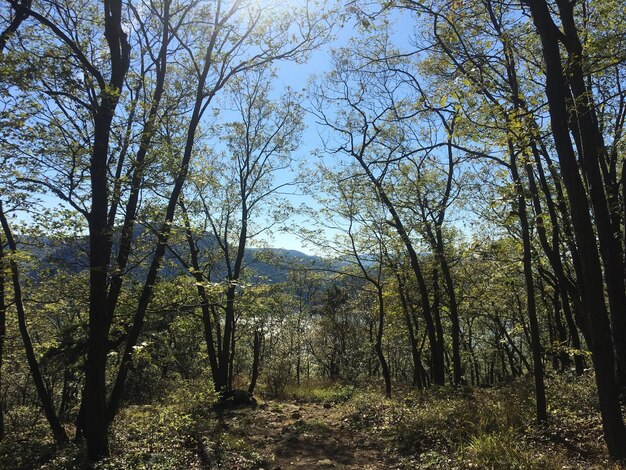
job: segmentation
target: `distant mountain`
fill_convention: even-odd
[[[296,267],[307,267],[321,270],[330,265],[334,270],[346,264],[336,260],[329,261],[317,256],[308,255],[299,251],[279,248],[248,248],[244,260],[244,267],[248,270],[247,274],[252,281],[278,283],[287,281],[290,270]],[[60,270],[77,273],[88,269],[88,238],[80,235],[79,237],[57,238],[42,237],[24,239],[20,247],[30,253],[39,263],[38,269],[27,274],[35,280],[40,277],[41,272]],[[140,228],[135,231],[135,243],[146,248],[137,250],[129,264],[129,274],[141,279],[145,276],[147,268],[145,263],[151,259],[151,254],[154,247],[154,236],[144,229]],[[166,251],[160,275],[167,278],[186,273],[186,269],[178,257],[185,257],[188,251],[186,243],[175,243]],[[207,234],[198,241],[201,257],[206,258],[208,252],[216,248],[217,242],[211,234]],[[226,278],[226,268],[217,262],[213,271],[213,279]]]
[[[245,260],[248,267],[254,273],[253,277],[264,278],[269,282],[274,283],[283,282],[287,281],[289,270],[295,267],[305,267],[319,269],[330,266],[337,268],[337,261],[329,261],[317,256],[308,255],[296,250],[291,250],[279,248],[251,248],[247,250]]]

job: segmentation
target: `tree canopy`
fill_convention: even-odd
[[[590,378],[607,454],[612,461],[626,461],[626,431],[622,412],[626,381],[626,152],[624,144],[626,51],[625,3],[615,0],[524,0],[520,3],[489,0],[412,0],[353,2],[234,0],[3,0],[0,9],[0,441],[7,442],[21,430],[19,413],[41,424],[60,456],[73,439],[89,467],[114,458],[119,423],[133,406],[179,403],[171,397],[213,404],[218,414],[234,403],[257,403],[253,395],[276,397],[318,381],[361,389],[376,383],[389,401],[409,389],[432,394],[451,386],[454,393],[531,382],[534,425],[549,426],[557,419],[550,388]],[[198,448],[206,437],[196,420]],[[199,455],[208,469],[206,448]]]

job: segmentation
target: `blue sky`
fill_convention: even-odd
[[[275,81],[275,92],[279,94],[288,87],[305,95],[309,81],[316,77],[320,80],[331,68],[331,54],[333,49],[347,45],[350,39],[358,34],[354,22],[350,21],[336,31],[336,36],[333,41],[312,52],[304,63],[286,62],[277,63],[277,77]],[[302,138],[302,144],[298,150],[293,156],[296,168],[299,163],[313,166],[318,158],[312,154],[321,147],[320,130],[312,115],[305,115],[305,122],[306,126]],[[309,254],[325,255],[314,247],[303,242],[296,234],[275,229],[270,239],[256,239],[252,246],[266,244],[273,247],[296,250]],[[412,27],[412,19],[406,15],[397,15],[394,19],[396,35],[400,45],[407,45]],[[285,196],[293,207],[298,207],[303,204],[314,206],[314,201],[308,196],[301,194],[295,187],[292,194]],[[311,222],[297,210],[286,224],[290,226],[298,225],[309,226]],[[295,168],[290,171],[284,171],[277,175],[277,185],[297,179],[297,172]],[[50,195],[44,197],[42,201],[45,207],[56,207],[59,201]],[[21,214],[21,220],[29,222],[32,218],[27,214]]]
[[[348,44],[349,40],[358,33],[353,22],[349,22],[337,31],[335,40],[321,48],[312,52],[308,60],[304,63],[285,62],[278,64],[275,90],[279,91],[289,87],[297,91],[305,92],[307,85],[314,77],[322,78],[325,73],[331,71],[331,53],[334,48],[339,48]],[[303,135],[301,147],[294,156],[296,162],[305,162],[305,165],[314,165],[318,158],[312,154],[321,147],[320,129],[312,115],[306,115],[305,120],[306,128]],[[275,231],[271,240],[261,240],[268,243],[273,247],[296,250],[309,254],[326,255],[315,247],[305,243],[295,234],[289,232]],[[391,19],[394,25],[395,37],[399,46],[408,46],[410,37],[414,22],[410,15],[402,15],[396,14]],[[297,207],[303,204],[316,206],[309,196],[293,194],[287,197],[290,203]],[[304,216],[300,215],[296,212],[290,219],[289,225],[309,225],[310,221]],[[296,179],[295,171],[284,171],[278,177],[278,182],[282,183]]]

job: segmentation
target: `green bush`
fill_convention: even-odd
[[[19,470],[28,470],[39,467],[54,455],[55,449],[54,443],[44,435],[32,435],[26,439],[16,438],[5,438],[0,443],[0,468],[4,469]]]
[[[98,469],[160,469],[183,468],[196,468],[199,464],[195,449],[194,419],[190,414],[181,413],[177,407],[169,406],[130,406],[122,410],[112,425],[111,449],[113,456],[100,464]]]
[[[552,455],[548,456],[537,453],[535,449],[530,448],[521,440],[519,435],[511,430],[492,433],[483,433],[472,436],[469,443],[464,449],[465,462],[469,467],[482,468],[488,468],[494,470],[530,470],[534,469],[555,470],[564,468],[564,463]]]
[[[284,397],[286,394],[285,390],[289,382],[292,378],[290,371],[289,363],[288,359],[274,361],[266,365],[263,372],[264,378],[264,390],[269,396],[276,397]]]
[[[355,387],[351,385],[346,385],[329,383],[318,381],[320,382],[308,382],[300,385],[290,384],[285,387],[283,395],[295,399],[310,402],[342,403],[348,401],[355,394]]]
[[[535,418],[534,388],[530,380],[518,380],[505,386],[487,389],[477,389],[473,392],[472,397],[474,404],[474,409],[477,414],[477,425],[473,432],[475,434],[506,431],[511,430],[521,430],[529,426]]]
[[[221,468],[227,469],[250,470],[263,468],[267,462],[261,454],[242,439],[223,434],[219,446],[220,460]]]
[[[54,455],[55,446],[50,435],[49,426],[38,406],[14,406],[5,415],[6,436],[0,443],[0,469],[27,470],[39,467]]]
[[[457,389],[445,387],[433,388],[423,391],[399,391],[392,400],[385,400],[379,393],[363,392],[356,394],[350,402],[348,415],[353,426],[374,430],[389,440],[399,454],[419,459],[422,464],[438,466],[443,465],[468,446],[483,462],[490,451],[510,454],[508,461],[524,460],[525,456],[516,454],[518,448],[507,444],[515,441],[512,436],[520,436],[534,425],[534,398],[532,381],[520,380],[504,386],[486,389]],[[498,450],[497,443],[502,443],[502,448]]]
[[[369,391],[362,391],[355,394],[349,402],[348,413],[348,417],[351,423],[355,426],[363,428],[379,429],[383,429],[388,421],[389,411],[395,403],[386,399],[378,393],[374,393]]]
[[[419,454],[434,449],[452,450],[479,426],[480,416],[476,401],[473,397],[465,397],[458,394],[452,394],[448,396],[429,397],[418,400],[407,399],[403,404],[397,404],[390,409],[390,426],[399,450],[404,453],[415,453]]]
[[[175,407],[179,412],[188,414],[192,416],[197,420],[200,418],[206,418],[210,416],[213,410],[213,405],[218,401],[218,396],[213,387],[212,381],[206,377],[201,377],[197,379],[184,381],[179,382],[178,388],[167,397],[166,402]]]

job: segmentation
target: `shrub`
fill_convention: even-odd
[[[342,403],[348,401],[355,394],[355,387],[350,385],[345,385],[333,383],[327,383],[321,382],[309,382],[299,385],[290,384],[285,387],[284,391],[284,395],[299,400],[311,402]]]
[[[218,395],[215,391],[211,380],[205,377],[197,379],[189,380],[180,382],[178,388],[167,397],[166,402],[174,407],[181,413],[185,413],[193,416],[195,420],[209,417],[213,410],[213,405],[218,401]]]
[[[564,468],[564,463],[553,455],[547,456],[539,453],[525,445],[518,434],[510,430],[491,433],[483,433],[473,436],[464,450],[466,465],[478,468],[487,468],[495,470],[527,470],[537,469],[548,470]]]
[[[428,396],[418,400],[407,399],[404,403],[393,406],[390,411],[390,425],[400,452],[420,454],[433,449],[453,449],[479,426],[480,416],[476,402],[473,397],[466,397],[459,394],[450,394],[446,396],[439,392],[436,397]]]
[[[177,468],[200,469],[201,464],[197,451],[198,444],[197,417],[183,410],[187,407],[193,409],[194,403],[185,401],[184,404],[176,403],[169,405],[147,406],[130,406],[123,409],[112,424],[111,443],[112,457],[98,464],[97,469],[102,470],[142,469],[161,470]]]
[[[276,397],[281,397],[285,396],[285,390],[289,382],[292,378],[289,365],[289,361],[286,359],[281,360],[277,360],[267,364],[264,370],[264,390],[269,396]]]

